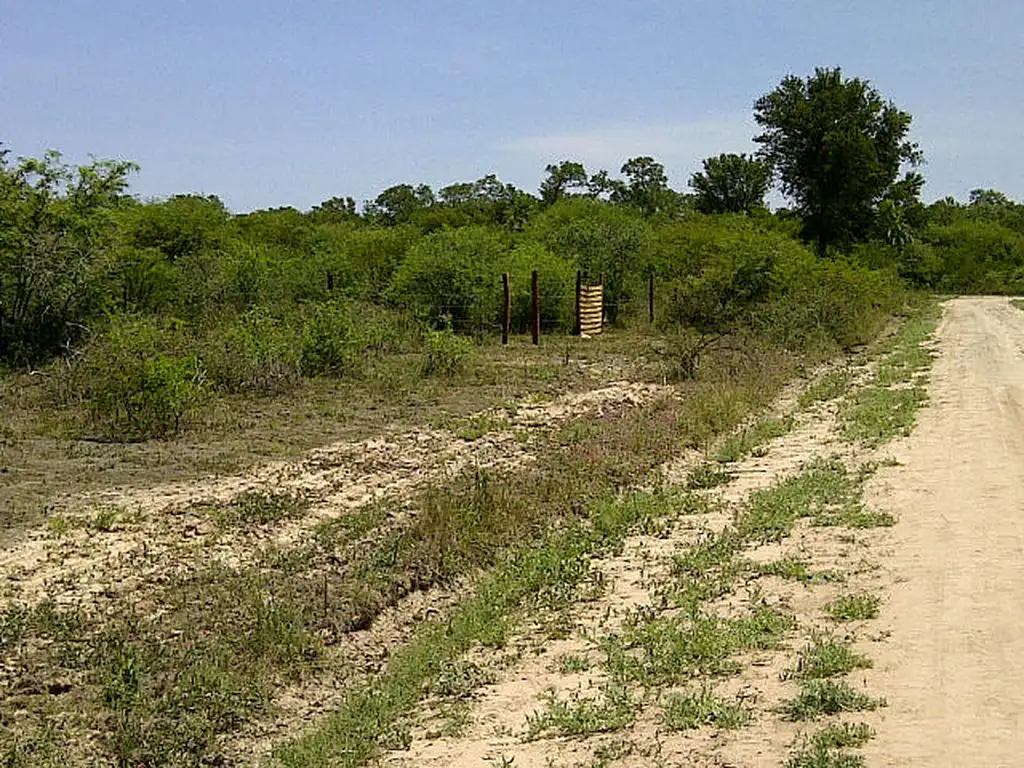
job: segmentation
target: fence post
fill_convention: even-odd
[[[655,320],[654,282],[654,275],[652,272],[649,277],[648,290],[649,319],[649,323],[653,324]]]
[[[605,273],[601,271],[600,275],[601,297],[601,331],[603,332],[605,325],[605,311],[608,306],[608,303],[606,299],[605,282]]]
[[[578,269],[576,275],[575,298],[575,318],[574,335],[580,336],[582,332],[581,307],[582,287],[582,271]]]
[[[532,307],[531,318],[532,341],[534,345],[538,345],[540,336],[540,307],[539,284],[539,274],[537,270],[533,270],[532,275]]]
[[[502,331],[502,344],[507,345],[509,341],[510,330],[511,326],[511,304],[510,281],[510,274],[507,272],[502,275],[503,280],[504,298],[504,319]]]

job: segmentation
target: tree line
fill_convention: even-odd
[[[849,345],[867,339],[907,286],[942,291],[1016,292],[1024,288],[1024,208],[996,191],[975,189],[967,202],[922,203],[921,150],[909,138],[911,116],[883,98],[870,83],[822,68],[806,78],[788,77],[754,104],[756,154],[723,154],[705,159],[685,192],[671,189],[663,166],[649,155],[627,159],[616,177],[569,159],[548,165],[536,195],[490,176],[437,189],[414,183],[394,185],[360,206],[350,197],[334,197],[304,212],[287,207],[234,215],[213,195],[182,195],[142,202],[129,193],[133,163],[104,160],[74,167],[53,151],[40,158],[16,158],[0,147],[0,363],[17,368],[60,360],[77,378],[65,391],[96,405],[96,413],[145,411],[148,392],[172,402],[164,422],[177,424],[185,405],[204,390],[269,391],[292,385],[306,376],[350,374],[362,357],[406,345],[444,345],[456,334],[481,337],[498,326],[501,272],[513,274],[515,324],[526,327],[530,271],[542,272],[542,322],[548,330],[571,330],[574,272],[605,276],[611,322],[628,324],[650,276],[658,278],[665,322],[702,340],[753,331],[772,343]],[[769,212],[763,200],[775,184],[791,207]],[[121,374],[126,391],[100,385]]]

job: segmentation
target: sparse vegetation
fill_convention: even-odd
[[[705,688],[697,692],[671,694],[664,706],[664,725],[671,730],[685,730],[708,726],[713,726],[725,729],[741,728],[752,720],[752,713],[738,704],[725,701],[716,696],[711,690]]]
[[[853,690],[845,681],[821,680],[811,680],[803,683],[799,695],[783,704],[782,713],[790,720],[813,720],[823,716],[858,711],[873,710],[885,703]]]

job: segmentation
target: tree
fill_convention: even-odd
[[[125,195],[129,175],[138,168],[133,162],[100,160],[75,168],[64,163],[60,154],[51,150],[38,159],[22,157],[10,165],[7,151],[0,147],[0,359],[22,364],[45,358],[73,340],[91,314],[102,311],[108,257],[117,235],[112,214],[132,203]]]
[[[428,185],[424,184],[414,187],[408,184],[399,184],[386,189],[373,201],[365,203],[364,210],[368,217],[380,220],[384,223],[392,225],[408,222],[414,212],[430,207],[435,203],[434,193]]]
[[[588,186],[588,178],[586,170],[582,164],[574,161],[565,160],[557,165],[553,164],[547,165],[545,169],[547,176],[540,186],[541,199],[544,206],[550,206],[569,193],[569,189],[586,190]]]
[[[771,182],[771,169],[767,164],[742,154],[723,154],[703,160],[703,172],[694,173],[688,185],[696,192],[696,209],[704,213],[749,213],[756,209],[764,207],[764,197]]]
[[[840,69],[818,69],[805,80],[792,75],[785,78],[777,88],[755,102],[755,120],[765,131],[753,140],[761,145],[758,155],[776,170],[783,192],[792,199],[804,221],[803,236],[814,243],[820,256],[832,245],[846,246],[867,237],[875,221],[880,203],[889,196],[905,163],[916,167],[922,160],[917,144],[907,139],[912,119],[910,114],[885,101],[866,80],[844,79]]]

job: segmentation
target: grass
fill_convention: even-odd
[[[765,563],[757,563],[749,562],[747,568],[761,576],[776,576],[786,580],[799,582],[805,584],[834,582],[842,580],[842,576],[832,571],[812,572],[807,562],[791,556],[787,556],[778,560]]]
[[[880,359],[872,385],[859,390],[844,406],[841,412],[842,433],[845,439],[872,447],[877,447],[896,437],[909,435],[916,421],[916,412],[928,400],[924,386],[934,355],[922,345],[931,337],[937,326],[942,311],[937,302],[933,301],[924,305],[911,315],[896,335],[878,349],[885,355]]]
[[[798,399],[798,408],[806,409],[818,403],[830,401],[845,395],[850,388],[852,381],[851,374],[845,370],[824,375],[801,393]]]
[[[550,735],[578,737],[621,730],[634,722],[640,706],[633,701],[624,686],[606,685],[598,697],[590,698],[583,696],[578,692],[573,692],[568,699],[559,699],[553,691],[546,698],[546,708],[527,717],[525,739],[529,741]]]
[[[714,453],[715,460],[721,463],[732,463],[737,462],[761,448],[771,441],[792,431],[795,422],[792,417],[779,418],[775,417],[768,417],[726,438]]]
[[[807,466],[801,473],[770,488],[754,492],[745,508],[736,515],[734,525],[742,539],[762,542],[777,541],[790,534],[796,521],[805,517],[825,520],[840,519],[851,510],[859,508],[862,491],[862,478],[850,472],[838,461],[818,460]]]
[[[708,688],[703,688],[699,692],[679,693],[671,694],[663,708],[664,725],[670,730],[681,731],[707,726],[711,726],[724,729],[736,729],[747,725],[753,718],[753,713],[739,704],[726,701],[718,697]]]
[[[840,596],[825,606],[824,610],[829,616],[838,621],[853,621],[874,619],[879,615],[881,600],[878,596],[865,593],[864,594],[846,595]]]
[[[710,489],[727,484],[733,479],[733,475],[727,471],[711,463],[702,463],[688,473],[685,483],[686,488],[692,490]]]
[[[248,490],[238,495],[226,504],[200,505],[200,509],[205,510],[222,527],[245,527],[265,525],[301,516],[309,506],[309,501],[294,493],[260,490]]]
[[[884,701],[872,698],[854,690],[844,681],[825,680],[810,680],[803,683],[799,695],[795,698],[787,701],[782,705],[781,712],[787,719],[795,721],[815,720],[823,716],[876,709],[884,705]]]
[[[801,651],[794,677],[805,680],[823,679],[841,676],[855,669],[872,667],[871,659],[856,653],[848,646],[829,637],[818,637]]]
[[[813,734],[810,738],[805,740],[803,747],[787,761],[784,768],[863,768],[866,764],[864,757],[843,751],[848,748],[856,748],[864,746],[874,735],[870,727],[863,723],[840,723],[831,725]]]

